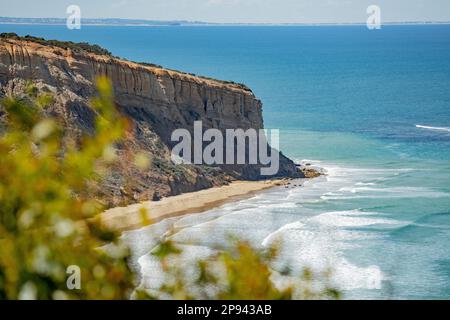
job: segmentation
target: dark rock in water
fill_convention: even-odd
[[[162,198],[159,193],[158,191],[155,191],[152,198],[152,201],[160,201]]]
[[[311,168],[300,168],[301,172],[304,174],[305,178],[311,179],[312,178],[316,178],[321,176],[325,174],[319,170]]]

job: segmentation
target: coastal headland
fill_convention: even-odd
[[[96,95],[95,82],[98,77],[105,76],[110,79],[114,92],[114,102],[119,111],[129,119],[130,124],[125,140],[116,146],[116,153],[119,160],[101,187],[107,207],[125,206],[130,204],[228,185],[234,181],[262,181],[268,179],[301,178],[305,176],[290,159],[279,153],[279,169],[277,175],[266,177],[260,174],[261,165],[253,164],[219,165],[215,166],[201,165],[178,165],[171,160],[171,149],[175,143],[171,139],[172,131],[179,129],[193,131],[195,121],[202,121],[204,130],[215,129],[224,132],[228,129],[263,129],[262,103],[247,86],[229,81],[223,81],[172,70],[148,63],[136,63],[115,57],[107,50],[95,45],[30,37],[20,37],[14,34],[1,34],[0,39],[0,96],[21,96],[31,81],[39,90],[53,94],[55,103],[45,112],[60,117],[67,135],[77,141],[81,134],[93,132],[96,114],[90,105],[90,99]],[[145,154],[151,161],[150,167],[143,171],[137,169],[129,155],[138,153]]]

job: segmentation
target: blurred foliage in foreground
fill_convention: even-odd
[[[302,274],[293,277],[288,269],[282,274],[275,272],[272,268],[278,257],[278,250],[275,246],[264,250],[256,250],[248,243],[241,241],[232,241],[231,249],[221,250],[207,258],[194,262],[181,251],[171,242],[163,242],[151,253],[160,261],[162,274],[164,275],[162,282],[153,290],[137,290],[137,298],[191,300],[298,300],[339,299],[341,295],[330,283],[330,273],[322,274],[314,274],[308,269],[304,269]]]
[[[98,79],[98,96],[93,99],[91,104],[97,115],[95,133],[75,140],[65,134],[60,119],[48,115],[45,109],[53,103],[52,95],[41,93],[31,84],[21,98],[6,98],[1,101],[0,113],[4,112],[6,123],[0,123],[0,299],[128,299],[132,297],[146,299],[299,299],[339,298],[339,292],[326,286],[318,289],[311,286],[312,274],[306,271],[300,279],[281,289],[275,287],[273,280],[274,274],[269,266],[276,255],[274,249],[265,254],[260,254],[245,243],[238,243],[234,250],[220,253],[208,259],[193,264],[194,273],[187,277],[188,266],[177,263],[182,253],[170,243],[162,243],[153,253],[160,262],[165,279],[157,291],[139,290],[133,291],[137,284],[128,262],[130,255],[128,249],[121,244],[117,234],[103,229],[96,216],[105,209],[97,199],[99,182],[111,168],[116,158],[115,146],[123,137],[128,123],[117,111],[113,103],[111,87],[107,79]],[[67,288],[68,267],[75,265],[81,269],[81,288],[74,290]],[[98,249],[107,243],[112,244],[109,250]]]
[[[73,141],[65,135],[56,117],[44,116],[46,108],[52,104],[52,95],[41,93],[30,84],[25,95],[20,98],[5,98],[2,103],[7,120],[0,137],[0,299],[30,298],[41,299],[66,298],[95,299],[116,299],[127,298],[133,288],[133,277],[127,265],[128,251],[117,252],[112,256],[96,249],[107,241],[116,241],[116,235],[102,230],[96,222],[88,219],[101,212],[102,206],[91,197],[95,194],[95,180],[100,178],[114,158],[114,145],[122,136],[127,123],[119,115],[112,103],[112,93],[107,79],[100,79],[98,83],[99,95],[92,100],[92,106],[97,112],[96,135],[85,136],[79,141]],[[68,290],[66,268],[76,264],[82,271],[82,290]]]

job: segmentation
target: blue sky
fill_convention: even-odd
[[[380,6],[382,14],[382,20],[387,22],[418,21],[450,21],[450,0],[94,0],[42,0],[38,1],[22,0],[0,0],[0,16],[29,17],[66,17],[65,12],[68,5],[75,4],[81,7],[83,18],[127,18],[165,20],[182,20],[218,22],[284,23],[365,22],[367,18],[366,9],[369,5],[375,4]]]

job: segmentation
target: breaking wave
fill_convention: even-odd
[[[423,129],[431,130],[436,131],[441,131],[450,132],[450,127],[438,127],[428,126],[420,125],[416,125],[416,128]]]

